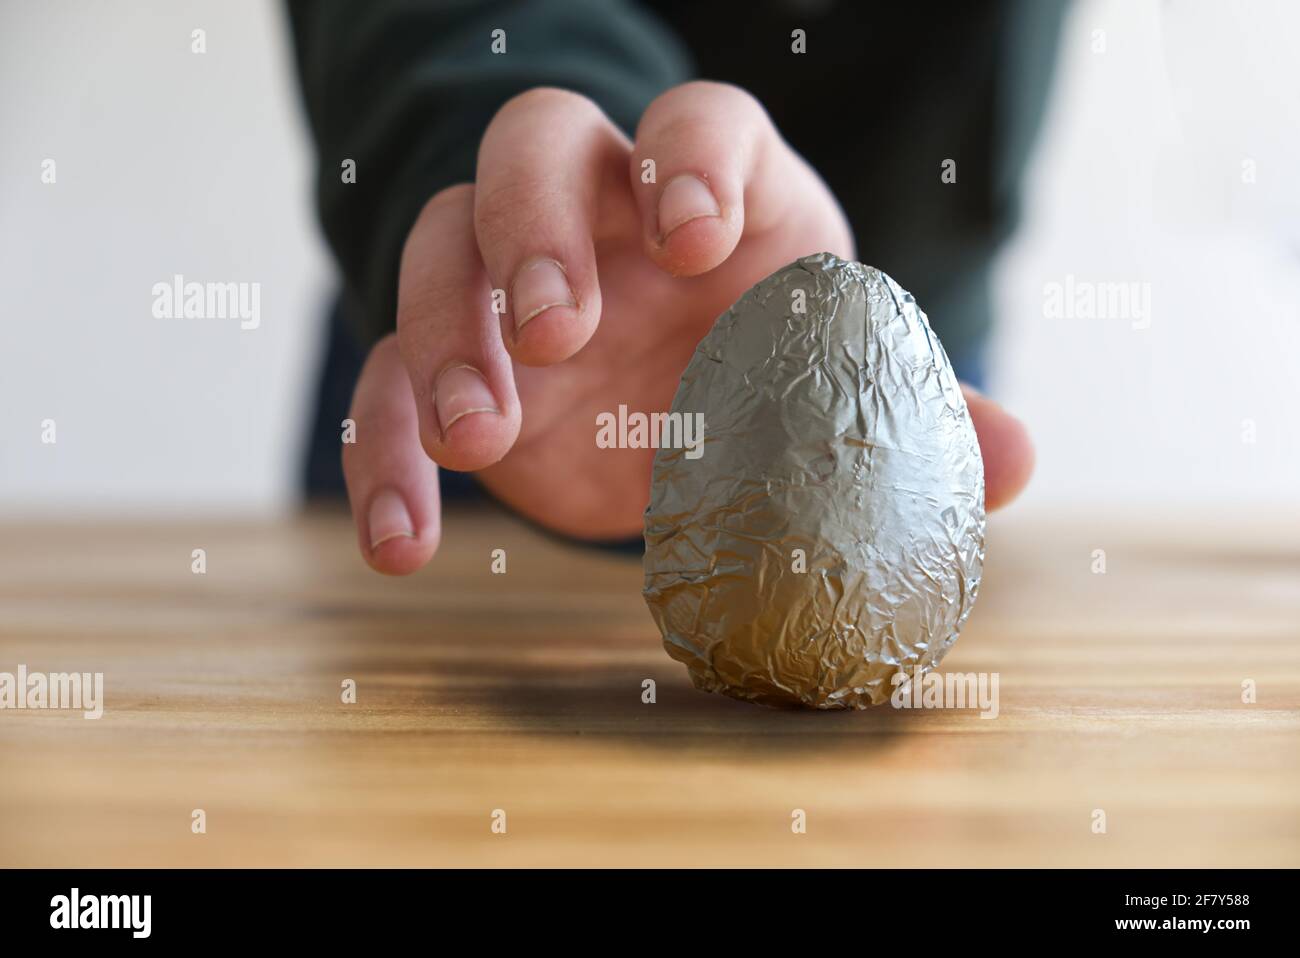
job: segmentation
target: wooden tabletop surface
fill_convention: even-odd
[[[441,551],[429,569],[407,580],[383,579],[361,565],[345,515],[322,509],[283,523],[10,523],[0,526],[0,672],[104,672],[106,710],[97,722],[74,711],[0,710],[0,865],[149,866],[397,865],[1300,866],[1300,517],[1213,522],[1037,521],[1011,512],[992,519],[982,595],[944,670],[999,673],[1000,716],[988,721],[974,711],[877,709],[863,713],[778,712],[697,692],[663,650],[642,599],[640,561],[556,543],[490,510],[448,518]],[[506,574],[492,573],[492,549],[505,549]],[[191,572],[195,548],[206,550],[206,575]],[[642,702],[643,680],[656,681],[656,702]],[[346,679],[356,681],[356,704],[341,701]],[[1257,701],[1241,701],[1249,679]],[[807,830],[791,828],[801,809]],[[201,808],[206,831],[192,829]]]

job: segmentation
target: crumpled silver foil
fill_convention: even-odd
[[[948,358],[911,295],[881,271],[825,253],[802,258],[757,284],[720,318],[698,347],[680,381],[672,412],[703,415],[703,450],[660,448],[654,458],[652,491],[645,522],[645,598],[671,657],[686,664],[697,688],[770,705],[860,709],[889,700],[899,671],[910,677],[935,667],[955,641],[977,595],[983,562],[985,525],[983,464],[973,425]]]

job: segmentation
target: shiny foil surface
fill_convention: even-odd
[[[984,558],[984,469],[972,421],[947,356],[912,296],[881,271],[823,253],[798,260],[757,284],[720,318],[698,347],[681,379],[671,412],[703,416],[703,449],[659,448],[645,523],[645,598],[671,657],[685,664],[696,687],[763,704],[862,709],[889,700],[896,675],[935,667],[955,641],[976,597]]]

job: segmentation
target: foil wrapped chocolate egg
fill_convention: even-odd
[[[975,431],[948,358],[912,296],[881,271],[823,253],[798,260],[758,283],[721,317],[697,348],[681,379],[671,413],[702,417],[703,446],[659,449],[654,459],[651,497],[645,517],[645,597],[670,656],[685,664],[696,687],[763,704],[862,709],[889,699],[898,672],[911,677],[935,667],[957,638],[977,596],[983,560],[985,519],[983,466]]]

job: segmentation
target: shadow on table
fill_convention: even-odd
[[[444,688],[438,694],[440,705],[454,704],[500,722],[501,727],[527,734],[583,736],[621,745],[690,752],[791,754],[875,750],[909,729],[920,715],[884,706],[863,711],[828,711],[768,708],[693,689],[683,670],[598,666],[563,671],[530,665],[496,668],[491,676],[483,675],[483,663],[441,663],[438,670],[447,678],[463,679],[454,693]],[[655,703],[643,702],[643,683],[649,678],[655,681]]]

